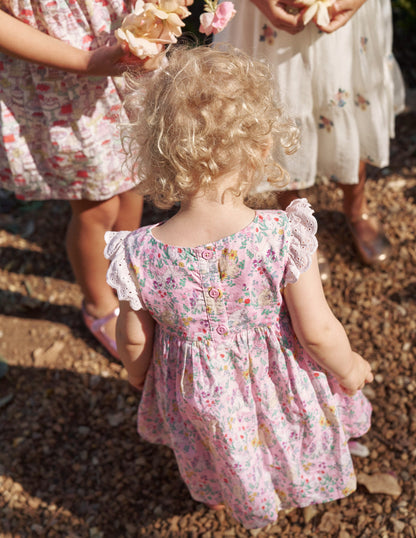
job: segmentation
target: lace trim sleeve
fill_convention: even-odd
[[[116,290],[119,300],[124,300],[129,302],[130,306],[133,310],[137,311],[143,308],[139,295],[138,282],[132,270],[130,260],[126,251],[125,239],[132,232],[124,231],[119,232],[106,232],[105,235],[106,246],[104,252],[104,256],[111,261],[107,273],[107,282],[112,288]]]
[[[317,230],[317,223],[316,219],[313,215],[313,210],[306,198],[294,200],[286,209],[291,228],[291,238],[289,248],[289,257],[286,269],[285,284],[291,283],[295,283],[298,279],[301,273],[305,272],[309,269],[312,259],[313,253],[317,250],[318,244],[316,236]]]

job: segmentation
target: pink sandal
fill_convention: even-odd
[[[104,327],[110,320],[119,315],[120,310],[117,306],[110,314],[101,318],[97,318],[87,313],[84,303],[82,305],[82,314],[84,322],[86,326],[89,330],[105,349],[115,358],[119,360],[119,357],[115,340],[109,337],[104,331]]]
[[[359,442],[354,440],[350,440],[349,442],[348,440],[348,445],[350,452],[352,455],[364,458],[369,456],[370,452],[367,446]]]

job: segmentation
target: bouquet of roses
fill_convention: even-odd
[[[141,60],[156,56],[169,44],[176,43],[178,38],[182,33],[182,27],[186,26],[183,20],[191,14],[182,0],[137,0],[133,12],[124,19],[120,28],[116,30],[115,35],[118,41],[128,47],[129,51]],[[208,35],[221,31],[236,13],[232,2],[225,1],[220,3],[216,0],[205,0],[205,11],[200,18],[200,32]]]

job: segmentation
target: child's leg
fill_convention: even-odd
[[[359,218],[362,213],[368,212],[367,200],[365,194],[365,184],[367,177],[366,168],[366,164],[361,161],[359,167],[359,180],[357,184],[346,185],[344,184],[339,184],[339,185],[343,192],[343,207],[345,215],[349,218],[355,220],[353,219]]]
[[[391,249],[390,244],[383,231],[380,223],[375,217],[370,215],[365,194],[365,184],[367,176],[366,171],[366,164],[360,161],[359,176],[359,180],[358,184],[350,185],[340,185],[344,195],[343,205],[345,214],[353,237],[354,242],[360,256],[365,263],[372,264],[383,261],[389,256]]]
[[[108,263],[103,254],[105,245],[104,233],[113,228],[119,211],[119,200],[117,196],[105,201],[97,202],[83,200],[71,201],[72,216],[67,229],[66,244],[68,256],[76,279],[84,296],[85,307],[88,313],[97,318],[103,317],[116,308],[118,302],[111,289],[106,283],[106,274],[108,267]]]
[[[103,254],[105,245],[104,236],[105,232],[111,230],[132,230],[139,227],[142,213],[143,199],[132,191],[128,191],[105,201],[97,202],[82,200],[71,202],[72,215],[67,231],[66,244],[68,256],[76,279],[84,296],[84,305],[85,313],[91,317],[88,325],[91,331],[90,324],[96,320],[109,315],[118,307],[118,301],[113,291],[106,282],[106,275],[108,268],[108,263]],[[117,356],[114,348],[116,316],[110,317],[99,330],[112,342],[102,341],[100,334],[93,331],[95,335],[113,355]]]
[[[130,190],[118,195],[120,203],[119,210],[113,229],[113,231],[128,230],[134,230],[140,227],[142,217],[143,207],[143,197],[138,194],[135,190]]]

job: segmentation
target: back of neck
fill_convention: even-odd
[[[221,199],[211,196],[198,195],[186,201],[176,215],[163,224],[153,229],[152,233],[155,238],[167,244],[186,247],[194,247],[213,242],[233,234],[244,228],[254,219],[255,211],[245,205],[241,196],[236,196],[229,193]]]

